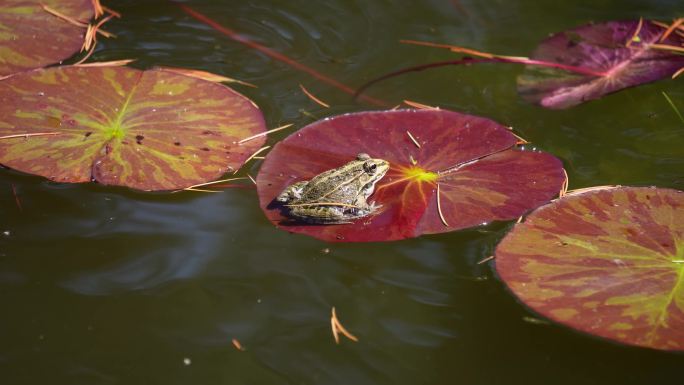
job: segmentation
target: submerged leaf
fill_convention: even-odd
[[[46,6],[71,19],[86,23],[95,15],[91,0],[3,0],[0,4],[0,67],[0,76],[7,75],[29,69],[42,67],[69,58],[81,48],[86,30],[85,27],[75,25],[45,10],[42,6]]]
[[[583,68],[605,74],[601,76],[589,76],[557,69],[534,66],[527,66],[525,73],[518,78],[518,91],[527,100],[548,108],[559,109],[571,107],[589,100],[597,99],[607,94],[626,88],[654,81],[671,76],[680,68],[684,67],[684,55],[661,49],[657,45],[683,46],[684,38],[674,32],[661,42],[660,39],[666,29],[649,21],[611,21],[606,23],[591,24],[555,34],[542,42],[533,54],[530,59],[552,62]]]
[[[615,188],[587,192],[565,197],[536,210],[506,236],[496,248],[496,268],[500,276],[517,296],[535,311],[551,319],[581,331],[623,343],[665,350],[684,350],[684,193],[674,190],[650,188]]]
[[[564,176],[560,161],[549,154],[515,149],[517,138],[505,127],[489,119],[442,110],[391,110],[342,115],[316,122],[298,131],[276,145],[266,158],[257,179],[257,185],[261,207],[272,222],[285,230],[309,235],[328,241],[378,241],[402,239],[426,234],[446,232],[479,225],[491,221],[512,219],[546,202],[559,192]],[[329,225],[311,225],[294,222],[288,218],[285,210],[273,200],[284,188],[298,181],[307,180],[327,170],[339,167],[355,158],[359,152],[389,161],[391,168],[379,183],[369,200],[382,206],[376,214],[356,220],[353,224]],[[440,206],[448,226],[443,223],[438,212],[437,183],[440,187]]]
[[[43,176],[58,182],[83,182],[93,180],[105,184],[127,186],[143,190],[168,190],[182,188],[215,179],[227,172],[238,168],[246,158],[265,142],[263,137],[238,145],[240,139],[266,130],[260,109],[248,99],[225,86],[162,70],[142,71],[125,67],[59,67],[21,73],[0,82],[0,136],[53,132],[58,135],[18,137],[0,140],[0,163],[18,170]]]

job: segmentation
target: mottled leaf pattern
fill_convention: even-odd
[[[626,88],[654,81],[671,76],[679,69],[684,67],[684,55],[657,49],[649,48],[652,43],[666,44],[681,47],[684,42],[684,37],[674,32],[662,43],[658,41],[666,29],[646,20],[639,31],[637,41],[633,41],[628,45],[638,28],[639,21],[613,21],[597,24],[591,24],[555,34],[542,42],[530,58],[580,67],[606,74],[598,77],[577,74],[562,70],[533,66],[528,66],[524,74],[518,78],[518,90],[526,100],[548,108],[560,109],[574,106],[589,100],[597,99],[607,94]]]
[[[268,155],[256,180],[261,207],[272,222],[285,230],[309,235],[328,241],[374,241],[395,240],[432,233],[439,233],[475,226],[489,221],[513,219],[547,201],[557,194],[564,179],[560,161],[549,154],[515,149],[517,139],[507,128],[488,119],[442,110],[398,110],[348,114],[322,120],[301,129],[276,145]],[[280,191],[296,181],[307,180],[326,170],[338,167],[351,160],[360,152],[390,161],[390,170],[378,184],[371,200],[383,206],[378,214],[357,220],[354,224],[330,225],[304,225],[291,222],[273,201]],[[436,184],[440,184],[440,199],[447,226],[438,218]],[[408,136],[407,130],[417,139],[421,147],[417,147]]]
[[[684,193],[674,190],[650,188],[617,188],[569,196],[537,209],[503,239],[496,249],[496,269],[503,280],[522,301],[540,314],[576,329],[623,343],[665,350],[684,350]]]
[[[91,0],[3,0],[0,4],[0,76],[6,75],[29,69],[39,68],[68,58],[78,51],[82,45],[86,29],[72,24],[44,10],[41,5],[47,6],[70,18],[87,23],[94,16],[94,12]]]
[[[264,143],[264,137],[238,145],[236,141],[265,130],[263,117],[259,109],[248,99],[225,86],[161,70],[142,71],[124,67],[62,67],[37,70],[19,74],[0,82],[0,136],[46,132],[58,132],[53,136],[38,136],[0,140],[0,163],[17,170],[40,175],[59,182],[84,182],[93,179],[103,184],[122,185],[144,190],[167,190],[181,188],[215,179],[228,171],[237,169],[248,156]]]

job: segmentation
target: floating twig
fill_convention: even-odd
[[[516,224],[518,224],[522,222],[524,218],[525,217],[521,215],[516,221]]]
[[[463,47],[450,45],[410,40],[402,40],[399,42],[410,44],[441,48],[446,48],[453,52],[462,53],[483,58],[484,60],[473,60],[455,61],[449,64],[459,64],[495,62],[501,62],[514,63],[546,67],[562,69],[567,71],[581,74],[591,76],[601,77],[606,76],[606,72],[595,71],[587,68],[540,60],[531,59],[527,57],[502,55],[483,52]],[[448,65],[448,62],[442,62],[433,64],[441,65]],[[425,69],[426,68],[413,67],[412,71]]]
[[[236,83],[254,88],[258,88],[256,85],[236,79],[216,74],[206,71],[192,69],[188,69],[175,67],[158,66],[154,68],[156,68],[165,71],[179,74],[212,82],[217,83]]]
[[[82,67],[105,67],[124,66],[130,63],[135,61],[137,59],[123,59],[121,60],[110,61],[102,62],[95,62],[78,64],[74,64],[73,66]]]
[[[437,208],[440,219],[444,225],[444,226],[449,227],[449,225],[446,220],[444,216],[441,208],[440,185],[439,183],[436,183],[437,187],[436,193],[437,197]]]
[[[198,187],[202,187],[216,184],[221,183],[237,180],[239,180],[248,179],[245,177],[234,177],[236,178],[231,178],[219,180],[203,183],[198,184],[190,186],[185,189],[193,189]]]
[[[74,19],[61,13],[56,10],[53,9],[46,5],[42,4],[41,6],[43,10],[69,23],[78,27],[84,28],[88,28],[88,24]]]
[[[562,169],[564,176],[564,180],[559,193],[559,198],[561,198],[566,195],[568,190],[569,184],[569,178],[566,170],[564,168]]]
[[[266,146],[262,147],[256,151],[243,162],[243,165],[246,164],[256,156],[262,152],[270,148],[270,146]],[[233,174],[237,173],[239,170],[239,168],[235,170]]]
[[[244,351],[245,350],[239,341],[235,338],[233,338],[232,341],[233,346],[238,350],[240,351]]]
[[[409,155],[409,159],[411,164],[415,166],[418,163],[417,160],[414,159],[412,155]]]
[[[565,195],[565,196],[574,195],[578,195],[589,192],[594,191],[605,190],[609,190],[622,187],[621,185],[603,185],[601,186],[595,186],[578,189],[572,190],[567,191]]]
[[[214,193],[218,193],[222,191],[219,191],[210,190],[202,189],[190,188],[186,188],[181,191],[188,191],[201,192]]]
[[[299,84],[300,88],[304,94],[316,103],[326,108],[330,108],[330,105],[324,102],[312,94],[301,84]]]
[[[39,133],[33,133],[17,134],[2,136],[0,136],[0,139],[23,138],[33,137],[40,136],[49,136],[60,135],[60,133],[58,132],[41,132]]]
[[[91,0],[92,5],[94,10],[95,16],[95,18],[97,18],[103,15],[105,11],[104,10],[99,0]]]
[[[318,117],[315,115],[303,109],[300,109],[299,112],[303,115],[309,118],[314,120],[318,120]]]
[[[257,184],[254,178],[249,174],[247,174],[247,176],[254,185],[258,185]]]
[[[496,258],[495,257],[494,255],[491,255],[477,262],[478,265],[481,264],[485,263]]]
[[[97,41],[97,34],[99,33],[105,37],[114,37],[113,34],[106,31],[100,29],[102,25],[114,17],[113,15],[109,15],[101,20],[95,24],[88,24],[86,34],[85,32],[84,42],[81,48],[81,52],[84,51],[88,51],[95,48]]]
[[[336,344],[339,344],[340,341],[337,326],[335,320],[336,317],[334,308],[333,306],[333,311],[330,322],[331,322],[331,328],[334,339]]]
[[[349,339],[355,342],[358,342],[358,338],[352,334],[342,325],[337,317],[335,307],[332,307],[331,320],[331,325],[332,331],[336,344],[339,344],[339,333],[340,333]]]
[[[627,46],[625,47],[630,47],[632,42],[638,42],[640,41],[639,36],[638,36],[641,31],[643,24],[643,19],[644,18],[640,17],[637,27],[634,33],[630,38],[625,45]]]
[[[411,140],[416,146],[416,147],[421,148],[421,146],[420,144],[412,134],[407,130],[406,132],[408,136]]]
[[[84,57],[79,60],[75,63],[76,66],[80,66],[93,54],[95,49],[95,45],[92,45]]]
[[[655,20],[650,20],[650,22],[667,30],[670,26],[670,24],[665,23]],[[680,25],[675,29],[675,33],[680,36],[684,37],[684,25]]]
[[[412,107],[419,109],[427,109],[438,110],[441,108],[437,107],[431,106],[413,101],[407,100],[405,100],[402,102]]]
[[[543,319],[537,318],[535,317],[525,316],[521,319],[525,322],[536,325],[550,325],[550,322]]]
[[[665,98],[677,115],[682,123],[684,123],[684,117],[681,113],[677,107],[671,99],[667,94],[666,92],[662,91],[662,93]]]
[[[20,212],[24,210],[23,209],[18,195],[14,184],[11,184],[11,189],[17,206]]]
[[[102,6],[102,8],[103,10],[117,18],[121,18],[121,14],[118,12],[112,9],[105,6]]]
[[[88,24],[72,19],[45,5],[42,6],[44,10],[72,24],[86,29],[83,43],[81,47],[81,52],[85,51],[87,52],[85,56],[75,63],[75,65],[79,65],[86,61],[94,52],[97,42],[97,35],[98,33],[106,37],[115,37],[112,33],[102,30],[101,26],[116,16],[113,13],[103,18],[94,24]],[[105,13],[104,12],[101,7],[98,0],[91,0],[95,11],[95,19]]]
[[[220,192],[222,191],[207,190],[199,188],[196,188],[189,187],[185,188],[181,191],[189,191],[206,192]]]
[[[684,53],[684,47],[680,47],[672,45],[664,44],[654,44],[649,44],[649,48],[663,50]]]
[[[251,140],[270,134],[290,127],[294,125],[292,124],[288,124],[281,126],[252,136],[245,138],[237,142],[238,145],[240,145]]]
[[[518,140],[516,143],[516,145],[528,144],[530,142],[526,140],[526,139],[515,133],[513,127],[507,127],[511,133],[511,134],[515,136]]]
[[[672,79],[676,78],[677,77],[683,73],[684,73],[684,67],[683,67],[678,70],[672,75]]]
[[[407,44],[425,46],[437,48],[444,48],[448,49],[453,52],[463,53],[475,56],[487,58],[493,58],[497,56],[493,54],[479,51],[463,47],[445,44],[428,42],[423,41],[409,40],[400,40],[400,43]]]
[[[684,25],[684,18],[679,18],[674,20],[672,24],[668,27],[661,37],[659,41],[662,42],[673,32],[679,28],[683,23]]]

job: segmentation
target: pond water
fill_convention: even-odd
[[[476,263],[490,254],[512,224],[498,223],[471,230],[388,243],[330,244],[273,228],[260,210],[254,188],[234,188],[221,193],[144,193],[90,184],[64,185],[9,170],[0,170],[0,346],[0,377],[3,384],[650,384],[674,383],[681,375],[684,356],[613,344],[544,321],[517,302],[493,272],[493,262]],[[645,17],[668,20],[683,13],[682,0],[579,0],[575,1],[499,0],[431,0],[419,2],[388,0],[264,1],[208,0],[184,2],[221,24],[352,87],[397,68],[453,58],[448,51],[399,44],[400,38],[455,44],[503,54],[526,56],[545,35],[591,21]],[[665,81],[627,90],[566,111],[549,111],[526,103],[517,97],[515,79],[522,68],[516,65],[490,64],[469,67],[446,67],[390,79],[371,88],[368,94],[394,105],[405,99],[487,117],[514,127],[517,133],[564,161],[572,189],[603,184],[650,185],[684,189],[684,127],[660,92],[665,91],[684,109],[684,82]],[[317,118],[378,107],[352,102],[347,94],[214,31],[167,1],[120,0],[103,2],[124,15],[106,26],[117,38],[102,41],[92,60],[136,59],[135,68],[168,65],[206,70],[257,84],[259,88],[234,87],[260,105],[271,128],[290,122],[297,127],[268,137],[270,145]],[[330,310],[334,305],[343,324],[360,339],[335,345],[330,330]],[[299,83],[333,106],[329,110],[315,104],[299,90]],[[254,161],[241,172],[257,175],[260,163]],[[230,340],[238,339],[246,351],[237,351]]]

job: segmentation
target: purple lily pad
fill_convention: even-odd
[[[492,221],[513,219],[550,200],[558,193],[564,180],[561,162],[550,154],[523,150],[516,147],[518,139],[504,126],[485,118],[442,110],[393,110],[347,114],[321,120],[301,129],[277,144],[265,159],[257,178],[257,186],[261,207],[270,221],[284,230],[308,235],[328,241],[358,242],[396,240],[427,234],[447,232],[475,226]],[[325,171],[339,167],[355,158],[361,152],[389,161],[390,169],[378,184],[369,200],[383,206],[376,214],[356,220],[351,224],[317,225],[293,222],[273,200],[285,187],[299,181],[308,180]],[[439,218],[437,185],[440,205],[445,222]],[[408,132],[413,135],[420,147],[411,141]]]
[[[524,74],[518,78],[518,90],[522,97],[528,101],[553,109],[562,109],[574,106],[620,90],[672,76],[676,71],[684,66],[684,55],[661,49],[654,48],[653,44],[683,47],[684,38],[675,32],[661,42],[665,28],[645,20],[639,29],[639,21],[612,21],[596,24],[590,24],[554,34],[539,45],[530,59],[552,62],[579,67],[602,74],[602,76],[583,75],[558,69],[535,66],[528,66]]]

